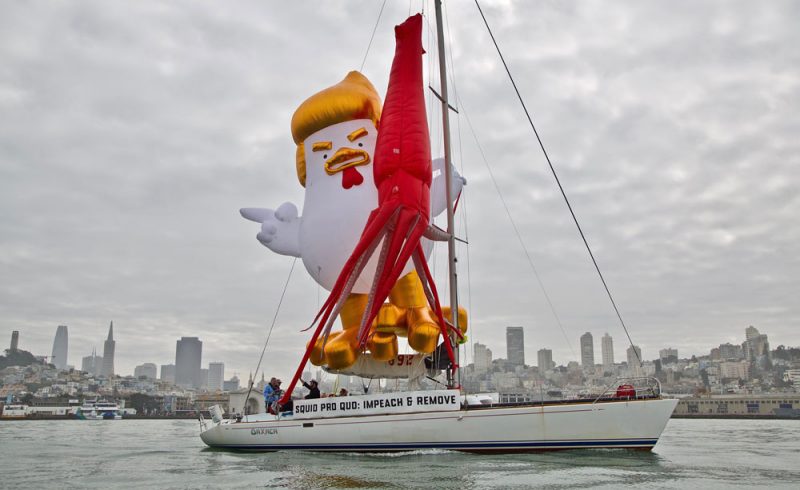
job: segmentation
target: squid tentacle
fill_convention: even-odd
[[[358,260],[367,250],[371,244],[372,240],[397,211],[390,208],[377,208],[370,213],[365,229],[359,241],[342,269],[343,273],[340,274],[323,306],[317,314],[311,324],[313,326],[325,313],[330,311],[330,307],[337,301]]]
[[[381,305],[388,296],[395,283],[399,278],[419,241],[426,225],[423,221],[419,219],[419,215],[413,216],[408,217],[413,220],[413,225],[409,228],[406,234],[407,238],[401,241],[402,247],[396,256],[397,258],[393,267],[384,269],[379,285],[379,289],[376,292],[375,300],[370,311],[369,315],[366,319],[367,325],[371,323],[377,315]],[[362,347],[366,342],[366,336],[362,336],[360,340]]]
[[[368,305],[363,313],[358,335],[362,348],[365,343],[368,334],[371,312],[376,304],[381,305],[385,297],[379,297],[379,291],[385,280],[386,275],[390,272],[396,262],[397,254],[402,244],[402,237],[396,230],[402,226],[400,220],[404,218],[402,211],[402,207],[396,207],[397,216],[388,223],[388,232],[385,239],[369,295]],[[389,262],[391,266],[387,268],[387,262],[390,256],[396,260]]]
[[[350,277],[342,292],[325,325],[323,332],[323,343],[322,348],[324,349],[330,335],[330,331],[344,304],[347,300],[359,276],[365,267],[372,250],[377,246],[378,240],[376,239],[371,246],[368,253],[362,255],[357,262],[354,272]]]
[[[390,228],[393,228],[391,221],[386,226],[384,234],[384,239],[370,290],[367,305],[362,315],[357,336],[360,339],[365,336],[364,330],[369,327],[366,319],[374,304],[382,269],[384,269],[390,247]]]
[[[322,318],[322,323],[327,322],[331,312],[332,307],[342,294],[343,289],[347,282],[353,274],[356,265],[369,249],[373,243],[374,238],[391,218],[394,210],[378,208],[374,210],[369,216],[366,227],[360,239],[350,257],[345,264],[327,299],[313,320],[309,328],[315,324]]]
[[[427,263],[424,258],[424,253],[420,244],[418,245],[414,258],[414,263],[418,270],[418,275],[420,266],[422,269],[420,276],[425,276],[425,281],[422,286],[426,288],[426,294],[430,293],[433,297],[433,303],[434,309],[448,355],[454,365],[454,369],[458,367],[455,362],[455,356],[452,345],[450,341],[450,337],[446,331],[445,321],[439,300],[438,293]]]

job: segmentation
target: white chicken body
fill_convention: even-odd
[[[325,289],[331,290],[343,267],[356,245],[366,224],[371,211],[378,206],[378,192],[373,179],[373,154],[377,138],[377,130],[370,119],[357,119],[327,126],[306,138],[304,144],[306,167],[306,188],[302,216],[298,216],[296,205],[286,202],[276,210],[261,208],[243,208],[240,213],[247,219],[261,223],[261,230],[257,237],[262,244],[277,253],[301,258],[309,274]],[[433,162],[434,173],[431,189],[432,216],[440,214],[445,208],[445,191],[442,172],[443,161],[439,159]],[[353,287],[353,293],[369,293],[377,264],[378,256],[376,252]],[[466,181],[454,171],[453,196],[457,196]],[[353,156],[332,165],[331,162],[339,150]],[[432,243],[423,238],[422,243],[427,258],[432,250]],[[414,268],[410,262],[402,274],[409,272]],[[368,161],[359,164],[364,155],[368,155]]]

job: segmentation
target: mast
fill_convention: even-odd
[[[437,32],[437,38],[440,78],[440,98],[442,107],[444,155],[445,163],[445,178],[447,213],[448,253],[448,266],[450,297],[450,303],[453,327],[458,331],[458,297],[456,263],[454,212],[451,182],[452,182],[449,112],[446,66],[446,59],[444,47],[444,39],[441,0],[435,0],[435,12]],[[453,372],[448,372],[448,383],[452,388],[457,382],[460,386],[460,380],[453,379]],[[459,366],[459,356],[460,348],[454,349],[455,366]],[[451,333],[451,341],[457,346],[457,340],[456,335]]]

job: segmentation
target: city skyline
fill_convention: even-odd
[[[70,365],[98,349],[109,319],[117,322],[115,372],[131,373],[140,362],[170,363],[174,339],[188,334],[205,340],[206,355],[243,374],[255,367],[293,261],[266,251],[238,210],[249,206],[274,208],[289,200],[302,207],[304,190],[297,182],[290,118],[302,100],[360,67],[383,97],[394,47],[392,27],[408,15],[407,6],[389,2],[367,53],[378,7],[371,2],[350,2],[333,9],[310,9],[294,2],[266,12],[261,5],[243,3],[234,19],[188,3],[155,10],[138,3],[102,2],[90,10],[69,2],[48,6],[45,16],[34,3],[16,2],[4,10],[0,60],[7,73],[1,92],[0,147],[8,150],[0,161],[0,250],[0,338],[20,330],[20,347],[47,356],[57,324],[70,325]],[[800,262],[796,250],[800,237],[796,129],[794,123],[800,105],[797,14],[793,4],[739,2],[675,4],[548,4],[513,2],[486,6],[487,20],[495,26],[507,59],[634,341],[648,358],[670,345],[686,356],[738,338],[740,329],[752,324],[769,333],[772,345],[797,345]],[[524,325],[528,363],[547,345],[557,360],[578,358],[580,333],[610,334],[617,339],[616,359],[625,359],[624,334],[544,161],[534,144],[514,93],[473,8],[448,12],[458,113],[453,115],[454,160],[468,182],[459,206],[457,229],[469,232],[468,246],[458,243],[460,297],[469,311],[469,338],[501,354],[506,325]],[[319,301],[325,294],[297,263],[271,337],[266,367],[285,377],[296,367]],[[443,297],[447,297],[443,248],[437,244],[431,260]],[[442,155],[437,109],[430,113],[434,156]],[[343,17],[359,28],[329,32]],[[52,220],[52,201],[41,196],[58,196],[58,216]],[[533,261],[547,296],[542,292],[527,260]],[[480,150],[468,129],[467,116],[478,137]]]
[[[209,385],[214,368],[222,370],[222,379],[217,373],[217,378],[225,382],[224,374],[226,370],[224,361],[209,361],[206,368],[202,368],[203,343],[199,338],[184,336],[177,340],[177,346],[172,364],[161,364],[140,360],[130,373],[115,373],[123,376],[133,374],[145,365],[151,365],[157,369],[153,379],[168,380],[176,384],[178,354],[182,342],[198,344],[190,355],[200,371],[193,374],[194,368],[185,368],[192,378],[191,383],[182,382],[181,385],[197,387]],[[744,343],[734,339],[734,343],[716,344],[704,352],[692,353],[682,358],[687,359],[693,356],[714,358],[741,357],[748,359],[755,358],[769,351],[770,347],[766,334],[762,333],[755,327],[751,325],[745,328]],[[678,358],[678,349],[671,347],[659,348],[656,353],[649,356],[643,354],[640,346],[627,344],[624,351],[625,362],[629,364],[664,359],[671,356]],[[537,347],[527,345],[524,340],[524,327],[510,326],[506,328],[506,342],[504,350],[508,361],[509,347],[509,339],[513,345],[512,354],[519,356],[519,340],[522,343],[521,347],[527,350]],[[542,359],[546,359],[554,366],[564,366],[574,361],[584,366],[582,353],[577,359],[568,358],[554,360],[552,348],[540,347],[536,352],[536,364],[523,361],[528,366],[540,366]],[[613,337],[606,332],[601,339],[602,355],[590,366],[607,366],[606,360],[611,359],[611,365],[616,365],[613,347]],[[475,359],[480,359],[477,366],[484,362],[484,370],[493,359],[492,352],[487,345],[476,342],[469,344],[474,353],[470,353],[467,363],[473,363]],[[82,357],[81,370],[100,375],[102,370],[100,365],[104,359],[93,351],[90,356]],[[592,344],[586,344],[593,348],[593,338],[591,332],[586,332],[579,338],[579,345],[585,339],[592,340]],[[13,331],[10,346],[19,342],[19,331]],[[109,339],[113,334],[113,321],[109,328]],[[607,345],[611,350],[611,356],[605,357]],[[261,372],[269,371],[269,367],[262,367]],[[96,371],[92,371],[90,366],[96,366]],[[795,347],[792,343],[786,347]],[[77,365],[69,364],[77,369]]]
[[[501,400],[523,401],[544,392],[557,394],[567,390],[583,390],[587,385],[602,389],[619,376],[656,377],[668,392],[676,394],[695,394],[709,391],[723,393],[779,393],[792,386],[800,387],[800,369],[794,368],[800,360],[800,347],[770,349],[768,334],[760,331],[754,326],[748,326],[744,331],[743,343],[734,345],[727,343],[711,348],[708,354],[697,358],[680,358],[678,350],[670,347],[659,350],[658,358],[639,361],[641,352],[635,347],[628,347],[626,360],[609,366],[605,363],[588,366],[572,361],[556,366],[552,360],[552,351],[545,348],[538,350],[537,366],[521,365],[507,359],[493,359],[490,349],[479,343],[474,343],[475,363],[464,365],[462,384],[469,391],[500,391]],[[143,393],[175,396],[176,390],[184,397],[192,398],[196,394],[236,390],[240,385],[238,376],[225,380],[225,367],[223,362],[210,362],[205,369],[198,362],[190,371],[191,376],[201,373],[201,382],[176,384],[174,380],[175,365],[161,365],[161,380],[156,379],[156,365],[148,362],[137,366],[133,376],[123,375],[110,379],[96,376],[91,369],[98,361],[93,357],[83,358],[88,368],[85,373],[61,370],[53,366],[31,366],[21,369],[11,367],[4,372],[3,384],[8,385],[8,392],[24,391],[25,386],[20,384],[22,371],[27,382],[39,386],[34,396],[49,398],[81,395],[96,396],[97,392]],[[186,358],[198,359],[203,354],[200,339],[183,337],[177,343],[185,347],[183,355],[176,351],[176,362],[183,365]],[[352,387],[353,378],[324,378],[320,369],[316,369],[313,378],[334,387],[340,381]],[[508,340],[517,345],[520,332],[518,327],[512,328]],[[305,371],[303,379],[311,379],[312,371]],[[262,370],[260,385],[265,384],[266,374]],[[12,335],[11,350],[17,339]]]

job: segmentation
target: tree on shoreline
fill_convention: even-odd
[[[0,356],[0,369],[3,369],[7,367],[14,366],[26,367],[32,364],[41,364],[43,363],[31,353],[27,351],[17,349],[15,350],[5,349],[6,356]]]

